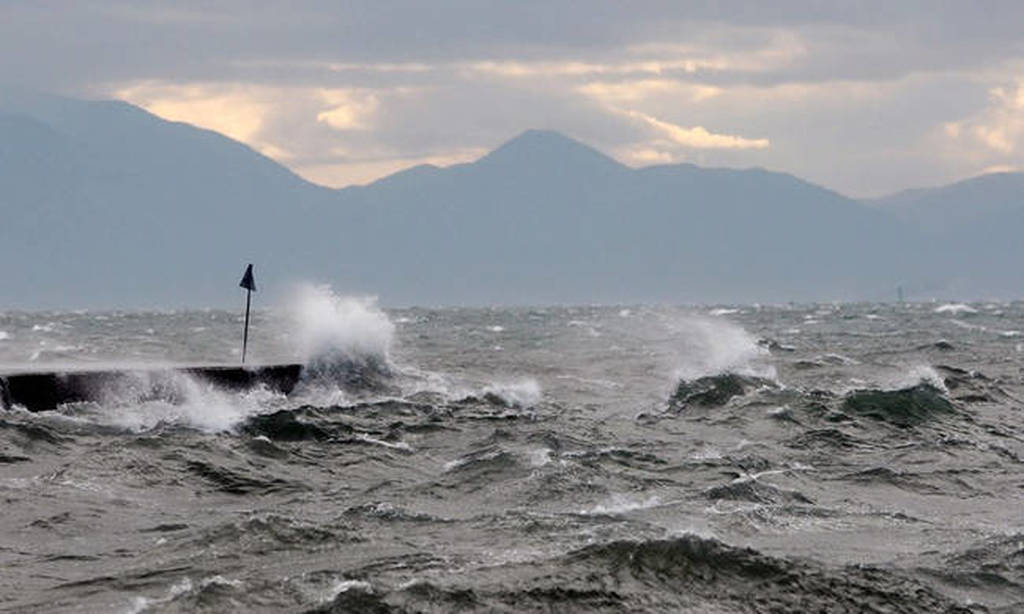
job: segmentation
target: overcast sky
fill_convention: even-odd
[[[591,1],[240,2],[234,0],[162,3],[95,1],[0,0],[0,83],[75,96],[125,99],[165,118],[193,123],[237,138],[315,182],[335,186],[366,182],[423,161],[441,165],[470,160],[530,127],[560,130],[634,166],[685,161],[711,166],[761,167],[789,172],[855,197],[953,181],[984,172],[1024,168],[1024,2],[852,1],[693,2]]]

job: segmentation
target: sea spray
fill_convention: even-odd
[[[242,393],[223,390],[210,383],[184,373],[169,370],[165,372],[126,372],[121,382],[104,390],[101,401],[93,407],[82,407],[86,411],[74,413],[76,418],[138,432],[144,432],[164,426],[180,426],[211,433],[229,431],[249,416],[272,410],[285,396],[261,386]]]
[[[886,389],[898,389],[907,388],[923,384],[931,386],[945,394],[949,392],[946,386],[943,376],[933,367],[929,365],[917,364],[909,367],[906,371],[898,373],[886,381],[882,383],[882,387]]]
[[[338,296],[327,285],[312,285],[304,284],[297,288],[288,306],[295,327],[294,332],[298,347],[307,361],[341,358],[352,361],[375,360],[388,363],[396,327],[378,306],[375,297]]]
[[[337,296],[328,286],[304,284],[296,288],[288,305],[294,331],[293,338],[305,365],[305,383],[344,391],[385,389],[394,370],[390,355],[396,327],[372,297]]]
[[[539,403],[542,397],[542,391],[538,382],[532,378],[525,378],[513,381],[495,382],[486,386],[483,390],[484,398],[490,399],[503,405],[514,408],[529,409]]]
[[[683,379],[687,380],[730,372],[749,376],[774,379],[776,374],[774,367],[767,363],[771,354],[757,343],[757,338],[739,326],[719,317],[712,318],[695,316],[683,316],[664,320],[674,339],[679,339],[675,343],[675,355],[676,365],[674,375],[676,380]]]

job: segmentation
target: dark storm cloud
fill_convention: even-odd
[[[350,62],[430,62],[514,57],[521,60],[586,58],[612,60],[622,48],[653,42],[694,42],[737,51],[758,41],[733,35],[734,28],[790,29],[803,32],[817,52],[785,74],[788,79],[860,78],[895,77],[910,71],[969,66],[1020,51],[1024,4],[1016,2],[609,2],[538,1],[534,2],[221,2],[34,2],[0,2],[0,80],[51,89],[82,87],[99,80],[146,78],[214,79],[236,76],[239,62],[267,60]]]

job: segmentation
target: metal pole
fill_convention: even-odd
[[[247,342],[249,323],[250,315],[251,293],[251,289],[247,289],[246,311],[245,316],[243,339],[242,364],[246,363],[245,362],[247,347]]]

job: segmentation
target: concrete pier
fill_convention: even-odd
[[[294,389],[302,373],[303,364],[279,364],[258,366],[194,366],[159,368],[84,370],[64,370],[0,374],[0,408],[9,409],[17,405],[34,412],[52,410],[63,404],[78,402],[103,402],[112,398],[123,398],[127,393],[142,400],[157,399],[173,401],[180,396],[180,387],[175,385],[175,375],[184,375],[209,384],[220,389],[232,391],[244,391],[262,385],[276,392],[288,394]]]

